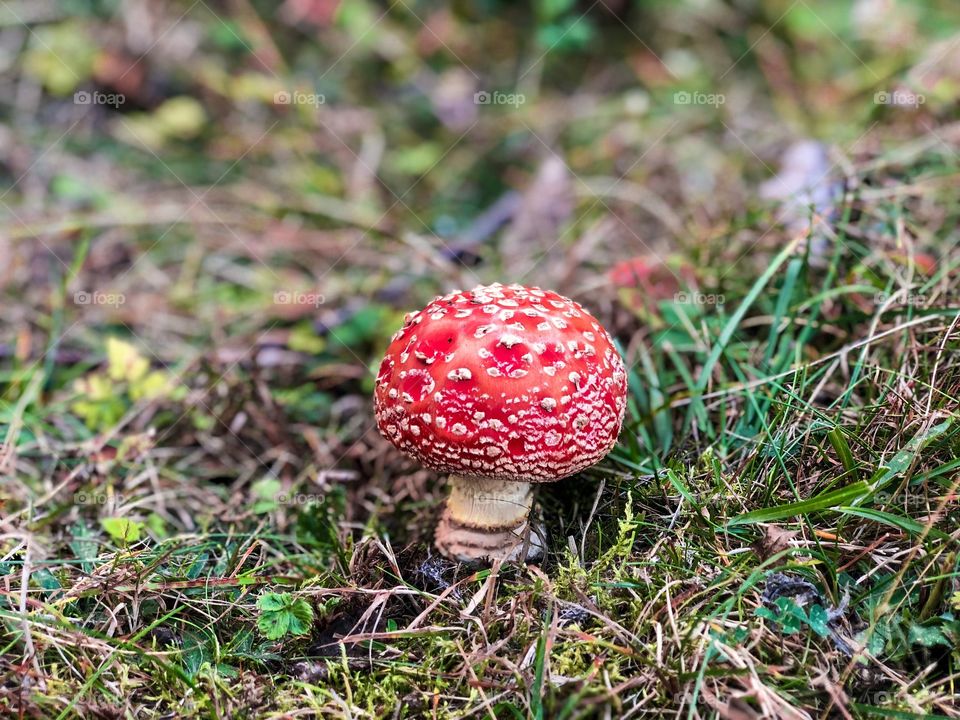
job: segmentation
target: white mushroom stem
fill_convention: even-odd
[[[515,482],[492,479],[461,477],[454,475],[449,478],[450,492],[447,506],[450,517],[461,525],[483,529],[494,528],[512,528],[524,523],[532,505],[532,484],[524,482]]]
[[[542,555],[544,531],[541,522],[532,528],[529,523],[529,516],[532,505],[532,487],[530,483],[452,475],[449,479],[451,492],[436,532],[436,544],[441,553],[448,557],[465,562],[500,559],[505,561],[522,559],[531,560]]]

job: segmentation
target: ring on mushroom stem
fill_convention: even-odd
[[[626,407],[626,375],[622,359],[602,325],[576,302],[550,291],[532,287],[494,284],[437,298],[421,311],[407,315],[404,326],[395,334],[379,369],[375,393],[375,408],[379,430],[393,444],[431,469],[450,473],[450,495],[436,531],[435,544],[445,556],[462,561],[538,559],[544,552],[545,534],[542,522],[531,523],[532,484],[559,480],[597,463],[615,445]]]
[[[450,475],[450,494],[436,533],[436,545],[446,557],[467,562],[488,556],[503,560],[535,559],[542,556],[545,534],[542,523],[536,528],[529,528],[528,519],[533,499],[532,485],[528,483]]]

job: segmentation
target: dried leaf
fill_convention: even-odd
[[[771,524],[764,527],[764,535],[755,543],[754,548],[757,553],[762,559],[766,559],[789,548],[791,542],[797,535],[797,531],[787,531],[776,525]]]

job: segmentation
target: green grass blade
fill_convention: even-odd
[[[922,535],[927,528],[924,524],[896,514],[869,508],[849,507],[840,506],[835,510],[846,515],[855,516],[900,529],[912,535]],[[927,534],[942,540],[949,540],[950,536],[935,528],[930,528]]]
[[[795,250],[800,238],[792,240],[772,261],[770,265],[755,283],[725,325],[701,371],[700,376],[695,387],[696,391],[703,392],[709,382],[714,367],[722,355],[726,347],[746,313],[781,266]]]
[[[837,453],[846,472],[851,474],[852,479],[856,479],[858,467],[848,444],[842,430],[839,426],[834,426],[827,434],[828,439]]]
[[[805,514],[827,510],[843,505],[862,497],[869,492],[870,486],[865,482],[861,481],[836,490],[825,492],[809,499],[754,511],[737,516],[730,520],[726,526],[730,527],[738,525],[777,521]]]

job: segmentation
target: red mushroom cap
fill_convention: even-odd
[[[494,284],[438,297],[420,312],[410,313],[393,338],[379,369],[374,404],[379,429],[393,444],[431,469],[462,475],[532,482],[549,482],[571,475],[599,461],[616,443],[626,408],[626,375],[622,359],[602,325],[577,303],[556,293],[533,287]]]

